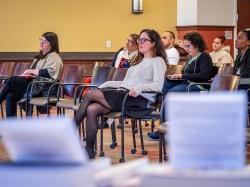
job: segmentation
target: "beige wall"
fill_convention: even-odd
[[[53,31],[59,34],[60,45],[61,51],[115,51],[119,48],[124,45],[126,39],[129,33],[138,32],[143,28],[153,28],[161,32],[165,30],[171,30],[175,31],[177,6],[176,0],[144,0],[143,6],[144,10],[144,14],[136,15],[131,13],[131,0],[41,0],[0,0],[0,52],[15,51],[38,51],[38,39],[41,34],[46,31]],[[112,48],[106,48],[106,40],[112,40]]]

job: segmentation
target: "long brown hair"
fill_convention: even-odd
[[[155,43],[154,51],[154,55],[157,56],[162,57],[166,64],[167,64],[167,58],[166,53],[162,44],[161,41],[160,35],[155,30],[151,29],[144,29],[140,32],[139,36],[140,35],[143,33],[147,33],[147,34],[149,37],[151,41]],[[131,66],[135,65],[139,63],[143,60],[144,56],[140,51],[138,55],[135,59],[134,58],[130,64]]]
[[[53,32],[46,32],[42,35],[50,44],[51,48],[49,52],[45,54],[42,53],[42,51],[38,52],[40,53],[35,56],[36,59],[41,59],[46,57],[44,56],[48,56],[46,55],[52,52],[55,52],[59,54],[59,43],[57,34]]]

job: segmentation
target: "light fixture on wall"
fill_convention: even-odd
[[[137,14],[143,13],[143,0],[132,0],[132,13]]]

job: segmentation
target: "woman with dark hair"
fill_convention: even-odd
[[[139,35],[137,34],[130,34],[127,40],[125,48],[121,48],[115,55],[112,62],[112,67],[121,68],[126,68],[130,67],[130,63],[138,54],[138,45],[137,40],[139,37]]]
[[[141,92],[146,91],[161,91],[163,86],[166,68],[166,55],[162,45],[159,34],[153,30],[145,29],[140,32],[140,37],[137,41],[139,45],[139,54],[130,64],[131,66],[128,70],[126,75],[123,81],[109,81],[99,86],[99,89],[89,91],[83,100],[76,114],[75,120],[78,125],[86,116],[86,149],[90,158],[94,158],[95,156],[94,146],[96,138],[97,128],[97,117],[103,114],[105,114],[111,111],[120,111],[122,107],[122,102],[126,94],[129,93],[129,95],[126,108],[147,108],[148,104],[155,101],[155,94],[146,94]]]
[[[213,51],[208,54],[211,56],[213,64],[218,67],[221,68],[223,64],[230,63],[232,64],[233,63],[233,59],[230,54],[230,46],[225,46],[225,42],[226,38],[223,36],[218,37],[214,38],[213,44],[212,45]]]
[[[202,37],[198,32],[191,32],[184,35],[183,45],[189,56],[189,60],[184,69],[182,74],[177,74],[169,75],[166,80],[164,84],[163,93],[166,94],[169,92],[186,92],[191,81],[192,82],[206,82],[211,79],[213,72],[213,66],[211,57],[205,51],[206,47],[205,42]],[[161,113],[161,123],[167,121],[165,114],[166,106],[162,104]],[[193,85],[189,87],[189,91],[199,91],[203,90],[203,87],[199,85]],[[155,140],[159,139],[159,132],[149,132],[148,137]]]
[[[205,51],[206,47],[205,42],[200,34],[196,32],[190,32],[192,33],[187,33],[184,37],[183,45],[186,51],[188,52],[189,56],[189,60],[184,69],[182,74],[176,74],[170,75],[168,76],[168,80],[165,82],[163,91],[165,94],[169,92],[183,92],[187,91],[187,88],[190,82],[206,82],[211,79],[213,72],[213,66],[211,58]],[[198,85],[193,85],[195,86],[190,87],[190,91],[199,91],[203,88],[202,87]]]
[[[30,68],[25,70],[24,73],[19,76],[13,76],[7,79],[4,87],[0,94],[0,104],[6,99],[6,116],[11,117],[16,116],[17,101],[23,97],[29,84],[33,81],[34,78],[38,76],[46,78],[52,81],[59,81],[62,72],[63,64],[61,58],[59,55],[59,47],[58,38],[56,34],[52,32],[45,32],[39,40],[40,42],[40,50],[38,55],[36,55],[34,60]]]
[[[241,78],[250,78],[250,47],[249,49],[250,43],[250,31],[248,30],[243,30],[238,33],[237,39],[235,43],[236,48],[239,50],[239,54],[238,54],[234,63],[234,74],[241,76]]]

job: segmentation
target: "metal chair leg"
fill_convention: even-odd
[[[162,155],[163,141],[163,137],[162,133],[159,133],[160,138],[159,141],[159,162],[162,163]]]
[[[2,119],[4,119],[4,115],[3,106],[1,102],[0,106],[1,108],[1,113]]]
[[[38,106],[36,106],[36,108],[37,118],[39,118],[39,113]]]
[[[131,120],[132,126],[132,132],[133,144],[133,148],[131,149],[131,153],[134,154],[136,153],[136,145],[135,132],[135,120]]]
[[[116,128],[114,120],[111,125],[111,129],[110,127],[111,131],[112,139],[112,143],[110,144],[110,148],[113,149],[117,146],[116,137]]]
[[[19,106],[19,109],[21,118],[23,118],[22,108]]]
[[[162,135],[163,151],[163,155],[164,153],[163,158],[165,162],[166,160],[167,162],[168,158],[166,151],[166,144],[165,135]]]
[[[104,125],[103,119],[104,121],[103,116],[101,116],[100,129],[100,157],[103,157],[105,155],[103,149],[103,123]]]
[[[145,149],[144,151],[144,146],[143,133],[142,129],[141,120],[139,120],[139,126],[140,134],[141,146],[141,150],[143,155],[147,155],[147,151]]]
[[[155,126],[154,121],[155,120],[152,120],[151,129],[152,134],[154,131]]]
[[[122,126],[121,131],[121,159],[120,157],[119,162],[125,162],[124,147],[124,127],[125,119],[120,120],[122,121],[121,125],[122,123],[121,128]]]

